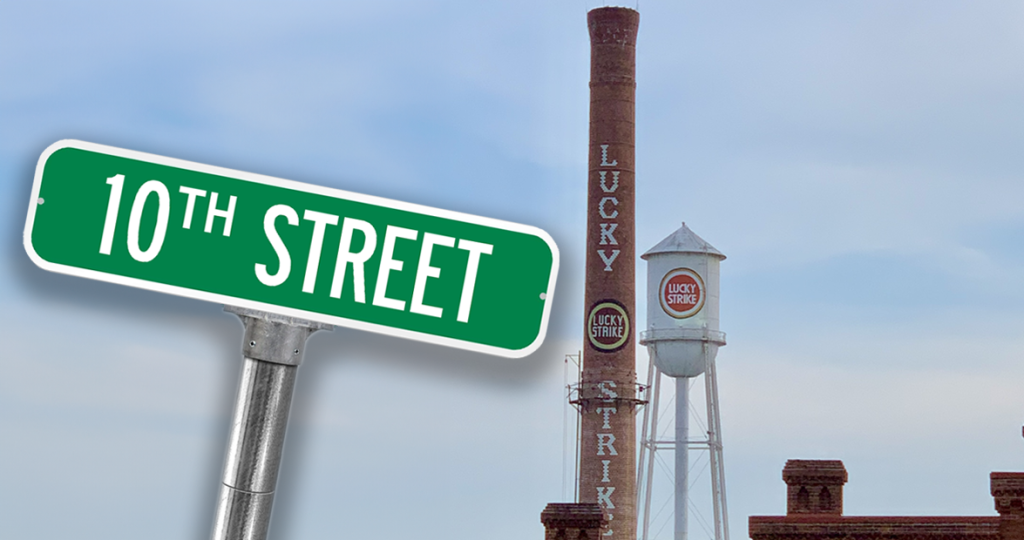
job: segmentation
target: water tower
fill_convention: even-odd
[[[715,362],[718,348],[725,345],[725,334],[719,331],[719,268],[726,256],[695,234],[683,223],[681,227],[641,256],[647,263],[647,330],[641,333],[640,343],[647,346],[651,363],[648,373],[648,387],[653,386],[653,398],[645,411],[638,470],[639,484],[645,486],[640,540],[647,540],[650,523],[650,502],[655,453],[659,448],[674,448],[675,460],[674,524],[676,540],[687,540],[689,447],[705,448],[709,451],[715,540],[728,540],[728,528]],[[675,436],[674,441],[657,441],[657,429],[661,374],[676,379]],[[689,388],[692,378],[705,374],[705,390],[707,405],[707,437],[695,440],[689,438]]]

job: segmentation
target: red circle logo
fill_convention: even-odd
[[[704,303],[704,283],[700,276],[692,270],[687,268],[678,268],[669,272],[662,280],[660,288],[660,302],[664,311],[674,318],[688,318],[700,311]]]

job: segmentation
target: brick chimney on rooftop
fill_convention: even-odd
[[[848,478],[843,462],[836,460],[788,460],[783,470],[782,476],[787,485],[787,515],[802,514],[821,514],[842,515],[843,504],[842,489]]]
[[[541,521],[545,527],[545,540],[598,540],[601,536],[608,523],[608,517],[598,503],[549,503],[541,515]]]
[[[995,509],[1000,515],[1000,534],[1004,540],[1024,538],[1024,473],[1002,472],[992,472],[990,476],[990,492],[994,499]]]

